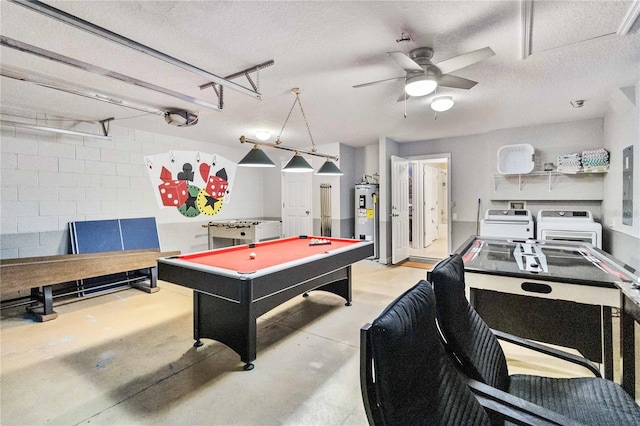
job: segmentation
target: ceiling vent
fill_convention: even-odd
[[[175,110],[166,112],[164,116],[166,122],[171,125],[179,127],[185,127],[197,124],[198,120],[198,114],[192,112],[184,110]]]

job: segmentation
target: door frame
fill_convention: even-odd
[[[440,238],[439,231],[439,217],[437,208],[432,210],[427,208],[427,202],[430,198],[426,196],[427,193],[431,194],[431,202],[435,197],[435,204],[439,207],[438,179],[439,169],[431,166],[429,162],[419,162],[423,183],[422,188],[423,192],[422,197],[421,219],[423,231],[423,239],[421,248],[426,247],[436,240]],[[435,230],[433,229],[434,215],[436,220]],[[427,238],[427,235],[434,238]],[[427,174],[427,168],[430,170]]]
[[[393,265],[409,258],[410,247],[409,240],[409,167],[410,161],[402,157],[392,155],[390,159],[391,161],[391,233],[391,261]],[[402,171],[402,173],[397,172]]]
[[[421,164],[426,163],[438,163],[447,162],[447,177],[446,181],[447,185],[447,240],[447,252],[452,253],[452,230],[453,226],[452,221],[452,211],[451,184],[452,174],[451,172],[452,168],[451,153],[440,153],[438,154],[433,154],[403,157],[401,157],[409,161],[416,161]]]
[[[295,235],[290,235],[292,232],[287,213],[288,205],[288,201],[294,193],[294,191],[289,190],[290,178],[306,178],[297,180],[305,181],[304,182],[306,190],[302,192],[308,195],[305,201],[308,204],[304,207],[307,213],[306,216],[296,216],[305,220],[305,230],[298,232],[298,234],[313,235],[313,198],[312,194],[313,188],[313,173],[289,173],[280,171],[281,179],[281,198],[282,202],[281,209],[282,231],[282,236],[293,236]],[[287,162],[282,161],[283,167]]]

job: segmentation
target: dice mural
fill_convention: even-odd
[[[150,177],[157,187],[157,197],[159,205],[163,207],[174,207],[182,215],[188,217],[194,217],[201,214],[212,216],[220,212],[223,205],[228,202],[231,191],[231,185],[236,169],[236,164],[222,157],[215,155],[189,151],[172,151],[168,153],[149,156],[145,156],[145,162]]]
[[[177,207],[183,204],[189,196],[187,182],[183,180],[171,180],[163,183],[158,186],[158,190],[164,206],[173,207]]]

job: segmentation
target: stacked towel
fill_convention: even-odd
[[[564,173],[576,173],[582,170],[582,162],[581,155],[577,153],[569,154],[557,157],[557,171]]]
[[[587,150],[582,152],[582,160],[583,170],[586,172],[603,172],[607,170],[609,165],[609,154],[607,150],[600,148],[602,149],[591,150]]]

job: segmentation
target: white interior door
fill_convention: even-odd
[[[283,236],[286,237],[302,235],[313,235],[312,209],[312,177],[313,173],[289,173],[281,172],[282,178],[282,222]]]
[[[448,224],[448,202],[447,179],[447,172],[443,170],[439,170],[439,177],[438,181],[439,193],[438,201],[439,215],[440,216],[439,223],[442,224]]]
[[[392,173],[391,180],[391,210],[392,232],[392,265],[409,258],[410,243],[409,238],[409,176],[408,172],[409,164],[408,160],[393,156],[391,158],[391,169]]]
[[[424,221],[421,219],[424,215],[424,195],[423,184],[424,186],[422,167],[419,162],[409,162],[410,177],[411,203],[410,205],[411,237],[410,245],[412,249],[424,247]]]
[[[424,184],[424,233],[425,237],[424,246],[426,247],[439,237],[438,232],[439,215],[438,214],[438,170],[431,166],[425,165],[423,170]]]

